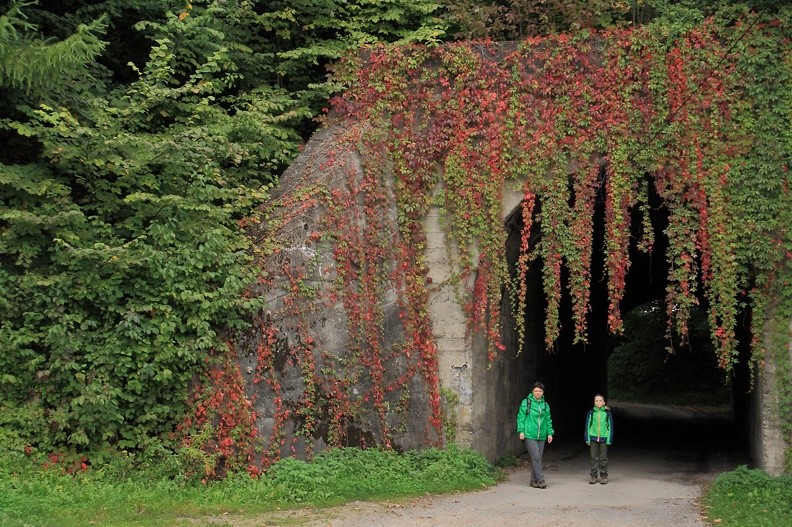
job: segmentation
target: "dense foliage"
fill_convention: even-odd
[[[606,256],[611,332],[622,328],[619,304],[629,263],[630,223],[644,220],[638,248],[650,252],[655,234],[648,222],[648,184],[659,194],[669,215],[669,286],[665,307],[677,333],[685,336],[692,306],[706,298],[713,341],[723,367],[729,368],[737,358],[734,326],[740,295],[756,281],[760,290],[785,265],[788,234],[782,222],[789,198],[785,185],[790,150],[784,143],[780,113],[788,112],[789,65],[780,60],[773,81],[766,76],[763,53],[782,53],[787,37],[783,22],[766,24],[752,17],[723,25],[724,20],[677,27],[651,26],[641,30],[526,40],[513,51],[500,46],[464,43],[435,50],[424,48],[380,48],[348,69],[357,77],[353,88],[339,104],[343,114],[372,120],[385,130],[395,170],[407,195],[397,195],[405,210],[425,211],[438,180],[442,182],[441,204],[466,266],[463,277],[476,268],[482,290],[473,289],[472,309],[497,315],[501,287],[505,284],[502,234],[488,227],[497,222],[501,182],[512,178],[524,182],[525,208],[541,204],[541,212],[527,215],[526,230],[540,222],[543,236],[534,253],[542,260],[547,301],[546,343],[551,347],[557,338],[562,266],[568,266],[577,340],[586,340],[593,214],[597,189],[605,190]],[[766,128],[782,138],[774,140],[763,134]],[[755,254],[757,243],[765,244],[762,257]],[[596,163],[604,163],[605,178]]]
[[[443,4],[445,12],[443,19],[448,21],[448,32],[458,38],[490,38],[494,40],[521,40],[527,37],[587,29],[598,29],[635,26],[665,20],[667,24],[686,20],[696,20],[713,14],[730,5],[748,6],[752,9],[766,13],[777,13],[784,3],[773,0],[757,0],[739,1],[717,0],[499,0],[444,0]]]
[[[571,160],[589,168],[593,156],[607,153],[608,243],[612,330],[619,330],[629,217],[647,205],[642,199],[649,173],[673,217],[669,314],[683,334],[692,304],[706,300],[715,344],[724,367],[735,362],[734,319],[742,301],[754,305],[755,338],[761,337],[765,307],[790,317],[788,165],[789,161],[790,69],[784,50],[789,13],[772,2],[754,1],[751,6],[773,16],[759,20],[739,5],[718,11],[710,1],[585,2],[557,1],[308,0],[286,1],[39,0],[14,2],[0,17],[0,344],[0,440],[18,449],[83,451],[107,444],[136,449],[176,432],[201,437],[225,399],[203,387],[235,375],[222,369],[234,358],[224,332],[242,326],[259,301],[248,297],[248,287],[258,274],[242,226],[308,137],[329,96],[352,84],[354,90],[334,109],[378,124],[388,151],[371,148],[373,170],[395,169],[400,210],[399,243],[376,245],[380,262],[392,248],[403,265],[404,308],[411,353],[431,392],[434,426],[440,426],[435,350],[425,312],[426,272],[421,259],[421,215],[432,202],[438,167],[444,172],[446,218],[465,262],[460,281],[477,276],[469,304],[471,317],[497,350],[500,289],[507,281],[495,210],[500,182],[507,177],[526,181],[526,226],[538,221],[548,235],[536,252],[544,262],[548,346],[556,337],[561,265],[570,266],[578,339],[586,339],[590,209],[599,171],[581,169],[573,177],[569,194],[566,166]],[[524,39],[516,49],[533,58],[521,64],[487,44],[413,47],[412,42],[435,44],[452,35],[517,39],[582,28],[627,27],[651,20],[656,22],[641,29]],[[354,320],[361,341],[377,341],[375,318]],[[399,47],[372,47],[363,64],[358,48],[383,42],[398,42]],[[326,66],[348,53],[348,58],[332,78]],[[591,61],[595,49],[605,49],[606,69]],[[205,414],[183,419],[188,403]],[[240,440],[229,427],[221,441]],[[509,284],[520,302],[520,284]],[[379,294],[376,281],[365,294]]]
[[[224,345],[220,332],[242,325],[242,313],[256,306],[244,293],[255,273],[238,221],[267,196],[268,188],[296,154],[308,119],[318,112],[329,91],[321,66],[350,47],[379,38],[431,38],[437,31],[420,23],[434,8],[427,2],[394,2],[381,14],[391,25],[376,19],[377,8],[365,2],[341,14],[306,3],[239,2],[108,1],[15,3],[0,19],[0,136],[7,147],[0,154],[0,250],[1,328],[0,387],[4,428],[20,446],[82,448],[110,442],[124,448],[144,446],[150,438],[173,432],[187,401],[190,382],[205,369],[210,350]],[[309,16],[315,17],[312,31],[301,31]],[[345,16],[345,24],[336,30],[333,16]]]

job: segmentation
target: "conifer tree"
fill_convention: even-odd
[[[84,70],[86,66],[102,53],[105,44],[100,37],[106,28],[106,19],[102,17],[87,24],[80,24],[74,33],[64,40],[54,41],[46,39],[36,34],[37,27],[27,21],[23,8],[31,4],[15,2],[4,15],[0,16],[0,87],[13,88],[21,88],[29,92],[43,88],[54,79],[73,76]]]

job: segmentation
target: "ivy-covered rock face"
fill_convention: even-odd
[[[257,328],[253,384],[268,383],[258,394],[277,403],[262,407],[272,457],[300,436],[331,445],[370,440],[392,447],[399,413],[414,411],[410,405],[419,395],[428,426],[421,440],[430,443],[442,437],[437,348],[427,311],[429,276],[423,220],[431,206],[439,206],[459,264],[459,283],[471,333],[486,335],[491,358],[502,349],[500,329],[503,290],[511,293],[515,309],[524,309],[527,266],[541,264],[546,308],[544,330],[548,349],[558,337],[562,268],[568,270],[576,343],[587,340],[594,206],[604,196],[608,326],[614,334],[623,329],[620,309],[632,247],[651,253],[656,237],[667,237],[668,285],[665,301],[670,331],[685,336],[692,307],[701,303],[707,308],[711,337],[721,368],[730,369],[737,361],[736,316],[745,305],[752,306],[754,356],[761,356],[767,302],[783,303],[782,316],[789,316],[790,195],[788,191],[790,148],[783,138],[790,113],[789,27],[748,18],[662,32],[654,28],[529,39],[517,44],[461,43],[438,47],[379,47],[341,64],[337,72],[351,86],[333,105],[327,124],[344,133],[303,155],[315,156],[310,177],[285,177],[286,193],[266,229],[277,236],[263,240],[264,294],[279,300]],[[501,207],[504,185],[511,181],[523,186],[523,243],[515,280],[508,275]],[[658,194],[670,219],[665,232],[652,231],[648,208],[650,191]],[[324,306],[340,326],[332,347],[313,314]],[[299,248],[293,238],[277,239],[283,225],[307,217]],[[283,369],[276,366],[279,359],[292,369],[289,385],[296,390],[286,401]],[[531,247],[528,236],[540,229],[541,241]],[[385,319],[397,321],[393,339]],[[640,238],[630,237],[638,223]]]
[[[790,74],[789,63],[768,65],[769,53],[782,53],[790,32],[780,24],[761,24],[751,18],[724,25],[711,21],[675,34],[657,34],[652,28],[527,40],[514,47],[472,42],[437,48],[380,48],[348,66],[353,86],[336,105],[337,114],[370,121],[388,148],[396,180],[397,199],[407,211],[423,212],[440,180],[449,233],[456,240],[468,271],[479,274],[470,297],[471,321],[487,324],[494,350],[498,346],[497,307],[506,278],[502,265],[505,233],[497,227],[502,183],[518,179],[525,190],[526,229],[541,228],[542,240],[522,265],[539,255],[544,263],[544,287],[548,305],[545,328],[548,348],[557,339],[561,267],[568,267],[577,341],[585,341],[590,275],[593,209],[597,192],[605,195],[607,273],[610,330],[619,333],[622,325],[619,304],[623,295],[631,245],[650,252],[656,235],[669,238],[669,285],[666,304],[673,331],[685,335],[691,307],[703,300],[709,306],[710,326],[722,368],[730,368],[736,359],[734,325],[739,303],[748,298],[756,302],[770,292],[762,288],[787,256],[788,234],[778,226],[790,196],[785,189],[790,148],[777,138],[783,127],[783,111],[773,101],[782,99]],[[653,233],[646,208],[650,185],[659,194],[671,217],[666,232]],[[644,222],[641,239],[630,240],[631,222]],[[529,212],[540,203],[541,213]]]
[[[249,392],[253,393],[259,428],[268,440],[264,464],[286,455],[310,456],[317,446],[381,446],[405,450],[438,443],[440,427],[436,353],[426,314],[416,311],[426,304],[426,290],[415,285],[425,283],[425,266],[417,265],[421,251],[410,250],[410,256],[394,257],[395,242],[401,239],[391,172],[371,169],[371,162],[386,167],[385,151],[360,142],[365,126],[331,126],[315,136],[283,177],[266,222],[251,227],[264,273],[257,289],[267,307],[238,347]]]

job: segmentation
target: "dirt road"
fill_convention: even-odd
[[[596,524],[614,527],[705,527],[698,501],[703,487],[719,473],[732,468],[743,461],[741,453],[733,451],[719,420],[681,409],[659,415],[656,410],[626,405],[619,408],[619,421],[625,433],[622,447],[617,441],[610,451],[609,483],[590,485],[588,481],[588,449],[582,441],[555,441],[545,452],[546,490],[529,487],[529,469],[523,456],[518,466],[507,469],[507,480],[487,490],[443,496],[431,496],[402,502],[382,503],[353,503],[340,507],[316,511],[295,511],[258,519],[245,526],[370,527],[497,527],[517,525],[533,525],[543,527],[589,527]]]

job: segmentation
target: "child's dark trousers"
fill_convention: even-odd
[[[590,444],[591,470],[590,475],[595,477],[599,475],[607,476],[608,472],[608,454],[607,452],[608,448],[607,443],[603,442],[600,443],[592,441]]]

